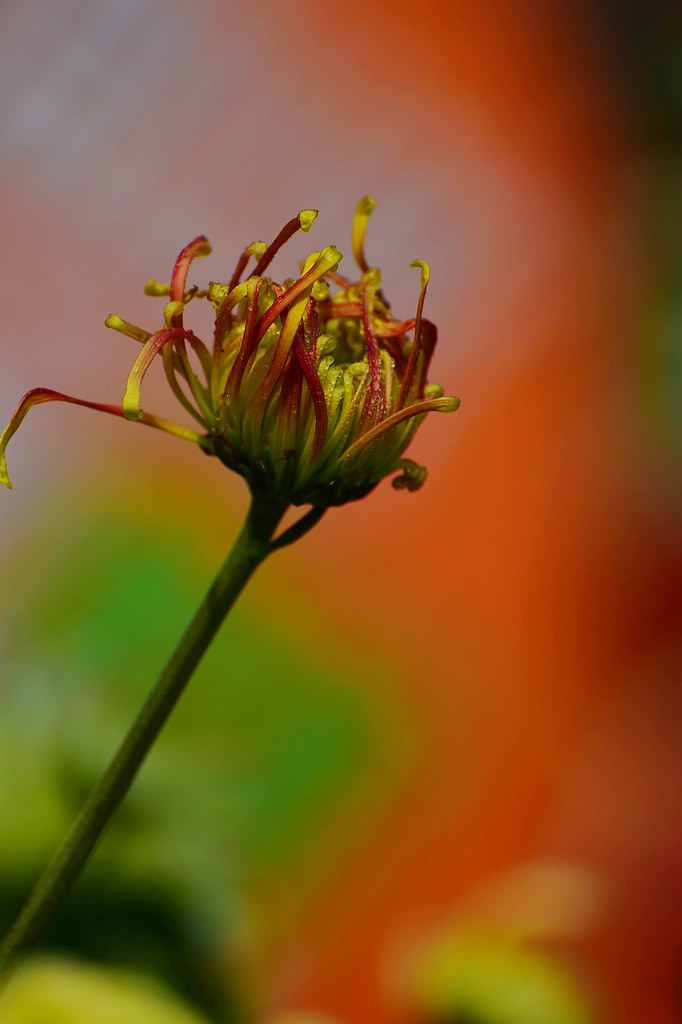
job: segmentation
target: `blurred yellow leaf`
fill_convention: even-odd
[[[127,1024],[208,1024],[207,1019],[188,1007],[178,997],[164,989],[157,983],[121,972],[94,967],[73,960],[43,959],[29,962],[12,981],[0,1006],[0,1024],[119,1024],[123,1021]]]

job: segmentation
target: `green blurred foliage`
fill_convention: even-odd
[[[362,685],[378,668],[371,658],[357,659],[329,632],[322,647],[304,649],[246,591],[205,659],[90,864],[46,936],[44,948],[69,950],[102,962],[129,964],[156,975],[221,1019],[239,1015],[241,963],[250,956],[245,947],[286,924],[286,914],[324,885],[336,844],[319,838],[344,810],[383,769],[381,727]],[[4,823],[0,857],[0,918],[8,923],[115,749],[200,598],[224,551],[208,567],[202,546],[157,511],[163,504],[158,495],[154,511],[105,501],[97,514],[71,507],[70,513],[36,525],[24,548],[13,553],[4,615],[2,713],[0,720],[0,794]]]

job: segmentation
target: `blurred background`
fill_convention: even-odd
[[[230,618],[76,890],[0,1008],[1,1022],[325,1020],[362,1024],[674,1024],[682,1016],[682,817],[680,764],[682,579],[680,444],[682,391],[682,11],[673,0],[506,0],[346,3],[119,0],[10,0],[0,7],[0,46],[3,329],[0,404],[5,422],[26,390],[42,385],[101,402],[119,402],[137,345],[102,326],[110,311],[155,330],[161,305],[141,292],[149,277],[168,281],[176,252],[199,232],[209,235],[214,254],[191,271],[191,281],[227,280],[244,244],[272,237],[302,207],[321,210],[310,235],[295,238],[272,269],[282,279],[311,250],[333,242],[350,258],[351,216],[362,194],[377,199],[366,246],[398,316],[411,316],[418,293],[415,256],[432,263],[427,312],[441,332],[431,377],[463,400],[456,417],[429,417],[409,454],[430,468],[423,491],[396,494],[386,482],[363,502],[330,511],[313,533],[263,566]],[[1,495],[0,918],[7,925],[131,719],[230,544],[248,504],[244,483],[177,440],[77,408],[53,404],[32,411],[7,452],[14,491]],[[159,372],[147,378],[145,408],[175,418],[174,403]]]

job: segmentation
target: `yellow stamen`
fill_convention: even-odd
[[[151,278],[144,287],[144,294],[151,297],[169,296],[171,292],[171,288],[169,284],[162,284]]]
[[[301,230],[307,233],[318,215],[318,211],[305,209],[299,212],[298,216]]]
[[[175,300],[168,302],[164,308],[164,321],[167,328],[170,328],[176,325],[174,318],[182,314],[184,307],[184,303],[179,300]]]
[[[137,341],[143,345],[151,337],[151,333],[128,322],[120,318],[114,314],[110,314],[105,321],[105,326]]]

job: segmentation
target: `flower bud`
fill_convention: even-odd
[[[420,270],[421,285],[415,318],[398,322],[381,290],[381,273],[367,263],[364,250],[365,229],[375,203],[367,196],[359,203],[353,223],[352,250],[361,275],[355,282],[338,274],[341,252],[331,245],[309,256],[296,278],[280,284],[264,275],[276,253],[297,229],[309,231],[317,212],[306,209],[286,225],[270,246],[255,242],[244,250],[227,285],[214,282],[204,291],[186,285],[191,261],[211,253],[207,239],[200,235],[180,252],[168,286],[150,280],[145,293],[165,299],[163,326],[152,334],[111,314],[105,324],[142,344],[129,376],[121,408],[83,401],[40,388],[26,394],[0,441],[0,480],[10,486],[4,463],[4,448],[31,404],[59,399],[91,407],[150,425],[193,442],[245,478],[253,492],[266,493],[281,502],[324,508],[364,496],[385,476],[396,473],[393,486],[413,490],[422,485],[427,471],[402,456],[427,411],[455,411],[457,398],[445,398],[439,385],[427,385],[427,372],[436,342],[436,327],[421,316],[429,277],[428,264],[416,260],[411,264]],[[199,432],[141,411],[141,387],[146,372],[158,355],[171,388],[181,405],[198,422]],[[201,299],[212,303],[216,315],[210,346],[185,326],[186,306]],[[256,264],[242,281],[251,258]]]

